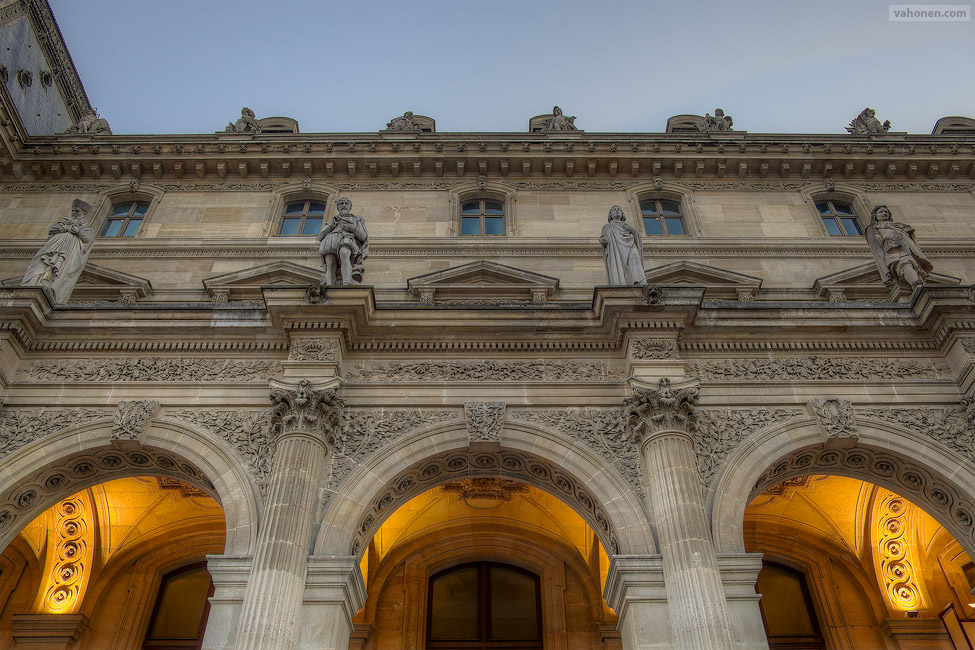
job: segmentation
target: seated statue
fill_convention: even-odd
[[[892,215],[887,206],[876,206],[871,213],[871,223],[866,227],[865,236],[877,263],[881,278],[885,284],[897,283],[913,289],[923,284],[924,280],[932,269],[933,265],[920,248],[914,237],[914,229],[909,225],[892,221]]]
[[[574,124],[575,116],[564,116],[562,109],[558,106],[554,106],[552,116],[544,121],[542,125],[542,132],[553,131],[573,131],[578,130]]]
[[[112,131],[107,120],[97,115],[97,109],[93,108],[89,112],[82,116],[78,123],[68,128],[64,133],[93,134],[98,134],[111,135]]]
[[[704,132],[721,132],[732,131],[733,120],[730,116],[726,116],[722,108],[716,108],[714,116],[707,113],[698,124],[699,131]]]
[[[852,134],[876,134],[883,133],[889,130],[891,125],[889,119],[882,123],[875,116],[875,110],[868,107],[863,110],[857,117],[852,120],[849,126],[845,127],[848,132]]]
[[[241,110],[241,117],[235,122],[231,123],[225,128],[225,132],[230,133],[254,133],[258,134],[262,132],[262,128],[258,122],[254,111],[244,106]]]
[[[419,132],[422,130],[420,125],[414,117],[413,111],[406,111],[403,116],[393,118],[387,125],[387,130],[394,131]]]
[[[338,214],[333,217],[317,237],[321,243],[319,251],[325,270],[321,284],[328,285],[342,284],[347,285],[361,283],[364,269],[363,260],[368,257],[368,236],[363,218],[350,213],[352,202],[344,196],[337,201]]]
[[[50,226],[48,240],[34,255],[22,279],[21,285],[47,287],[53,292],[55,303],[63,303],[67,302],[86,263],[95,239],[95,233],[85,220],[91,209],[91,205],[77,198],[72,205],[70,216],[64,217]]]

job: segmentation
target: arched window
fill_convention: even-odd
[[[111,237],[133,237],[137,234],[149,208],[149,201],[126,201],[113,204],[104,226],[100,232],[100,236]]]
[[[644,226],[644,230],[647,235],[687,235],[682,208],[680,201],[663,198],[648,198],[640,201],[640,208]]]
[[[815,205],[821,217],[823,224],[830,236],[863,236],[863,230],[854,208],[851,203],[840,200],[831,199],[815,201]]]
[[[205,563],[200,562],[177,569],[163,576],[146,636],[143,646],[144,650],[197,650],[201,647],[209,609],[208,599],[213,593],[213,585]]]
[[[288,202],[285,206],[278,235],[283,236],[317,236],[321,230],[326,208],[324,201],[308,200]]]
[[[427,649],[468,649],[477,650],[542,648],[542,627],[539,577],[518,567],[492,562],[477,562],[450,568],[434,575],[429,579],[427,618]]]
[[[462,201],[460,214],[461,226],[460,233],[465,236],[470,235],[505,235],[505,204],[500,198],[485,196],[486,197],[470,198]]]
[[[764,560],[758,579],[757,590],[762,595],[760,605],[770,650],[826,650],[803,574],[788,567]]]

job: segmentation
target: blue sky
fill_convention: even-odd
[[[283,115],[297,119],[303,132],[375,132],[406,110],[436,118],[438,131],[527,131],[529,118],[560,105],[581,129],[594,132],[663,131],[668,116],[709,112],[720,106],[734,118],[736,131],[838,133],[863,107],[870,106],[897,131],[928,134],[939,116],[975,114],[975,22],[889,22],[888,3],[871,0],[696,2],[541,0],[444,0],[382,1],[280,0],[273,2],[214,0],[49,0],[91,101],[117,133],[207,133],[221,129],[248,105],[260,117]]]

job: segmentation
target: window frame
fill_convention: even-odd
[[[819,615],[815,608],[805,571],[787,565],[773,560],[762,559],[762,569],[768,567],[794,577],[798,582],[804,602],[814,630],[814,634],[810,636],[777,636],[769,635],[765,609],[760,598],[759,602],[759,608],[768,643],[771,650],[786,650],[791,647],[803,647],[812,650],[826,650],[825,640],[819,620]],[[758,590],[758,577],[756,574],[756,592],[760,594]]]
[[[209,599],[214,593],[214,585],[210,575],[210,584],[196,638],[192,639],[150,639],[149,637],[158,616],[167,581],[182,574],[192,571],[203,569],[209,575],[206,561],[198,561],[178,567],[162,575],[158,585],[149,622],[144,634],[141,649],[146,650],[199,650],[202,646],[205,631],[210,611],[210,604]]]
[[[96,238],[117,241],[137,239],[144,237],[148,223],[152,220],[157,206],[166,191],[152,184],[130,183],[116,186],[103,191],[95,201],[90,201],[94,207],[90,214],[89,226],[96,232]],[[113,219],[112,213],[116,207],[126,203],[147,203],[148,207],[141,218],[142,222],[134,235],[127,237],[116,235],[102,235],[109,221]],[[120,232],[124,232],[124,226]]]
[[[830,237],[863,237],[865,230],[856,207],[853,202],[837,197],[824,197],[820,198],[814,198],[813,203],[824,229]],[[859,232],[851,233],[843,222],[844,218],[852,220],[857,226]],[[832,221],[840,231],[837,235],[830,231],[827,221]],[[835,208],[836,204],[842,204],[848,208],[849,214],[842,213]],[[823,203],[827,204],[829,214],[824,214],[819,206]]]
[[[459,234],[463,237],[499,237],[507,235],[507,205],[503,197],[489,193],[463,197],[459,202]],[[464,214],[464,205],[477,201],[479,205],[477,216],[479,220],[479,234],[463,233],[464,220],[473,218],[474,214]],[[501,233],[485,233],[486,218],[501,218]],[[501,207],[501,215],[487,213],[487,205],[488,201],[498,203]]]
[[[679,199],[661,195],[641,197],[638,202],[639,212],[644,235],[654,237],[688,236],[688,224],[685,213],[683,202]],[[662,203],[664,202],[676,203],[678,207],[678,213],[676,218],[680,220],[681,226],[683,232],[679,233],[670,233],[667,219],[675,218],[664,214]],[[646,224],[646,219],[656,219],[660,227],[662,232],[658,233],[652,233],[647,231]],[[644,204],[654,202],[657,210],[657,217],[651,217],[644,215]]]
[[[541,576],[531,571],[518,566],[496,561],[483,560],[451,566],[428,576],[425,619],[426,625],[424,636],[425,647],[429,650],[488,650],[495,648],[502,650],[516,649],[539,650],[543,648],[546,632],[543,620]],[[490,600],[491,596],[490,571],[491,567],[495,567],[514,572],[533,580],[535,589],[536,626],[537,640],[490,640]],[[432,589],[434,580],[464,569],[477,568],[477,623],[479,637],[478,641],[466,640],[432,640],[430,636],[432,629],[433,606]]]
[[[142,225],[146,218],[151,204],[150,200],[129,199],[113,202],[97,236],[115,239],[131,239],[137,237],[142,229]],[[107,231],[112,223],[120,220],[121,225],[117,234],[107,234]],[[138,221],[139,225],[131,235],[125,234],[133,221]],[[115,212],[120,206],[130,205],[125,215],[116,215]],[[140,205],[146,206],[141,214],[134,214]]]
[[[327,202],[314,197],[306,197],[302,199],[284,201],[280,217],[276,236],[281,237],[304,237],[317,236],[320,232],[326,221],[327,209]],[[302,211],[298,216],[299,221],[297,234],[284,234],[280,231],[284,230],[285,220],[296,218],[293,214],[288,214],[289,207],[299,204],[303,203]],[[309,217],[315,218],[319,218],[318,214],[311,215],[309,211],[312,203],[321,204],[322,208],[319,227],[314,233],[304,233],[305,226]]]

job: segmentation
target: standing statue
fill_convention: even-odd
[[[892,215],[887,206],[881,205],[874,208],[871,214],[871,222],[866,229],[865,236],[877,263],[881,278],[887,284],[893,282],[908,286],[913,289],[921,285],[933,266],[915,241],[913,228],[906,224],[892,221]]]
[[[111,129],[107,120],[99,116],[96,109],[92,108],[89,112],[85,113],[78,122],[78,123],[68,128],[64,133],[91,134],[97,134],[112,135]]]
[[[845,127],[849,133],[858,135],[869,134],[877,134],[887,132],[890,128],[891,124],[888,119],[882,123],[875,116],[875,110],[868,107],[863,110],[858,116],[851,121],[849,126]]]
[[[321,243],[319,251],[325,268],[322,284],[326,285],[345,284],[360,284],[363,276],[363,260],[368,257],[368,236],[363,217],[350,213],[352,202],[344,196],[337,201],[338,214],[334,216],[320,233],[318,239]],[[340,279],[336,275],[336,270],[340,271]]]
[[[558,106],[554,106],[552,116],[543,122],[542,129],[543,132],[552,131],[573,131],[578,130],[574,124],[575,116],[564,116],[562,109]]]
[[[225,128],[225,132],[230,133],[250,133],[261,134],[262,128],[256,118],[256,114],[250,108],[244,107],[241,110],[241,117],[235,122],[231,123]]]
[[[609,210],[608,222],[602,229],[600,239],[610,285],[641,286],[646,285],[646,280],[643,259],[643,248],[641,234],[627,222],[622,208],[616,205]]]
[[[422,128],[418,121],[416,120],[412,111],[406,111],[403,116],[395,117],[387,124],[387,130],[394,131],[417,132],[421,132]]]
[[[95,233],[84,220],[92,208],[89,204],[77,198],[72,204],[71,215],[60,220],[51,225],[47,242],[37,251],[30,263],[21,283],[24,286],[38,286],[50,288],[54,296],[55,303],[63,303],[67,302],[87,260],[95,239]]]

